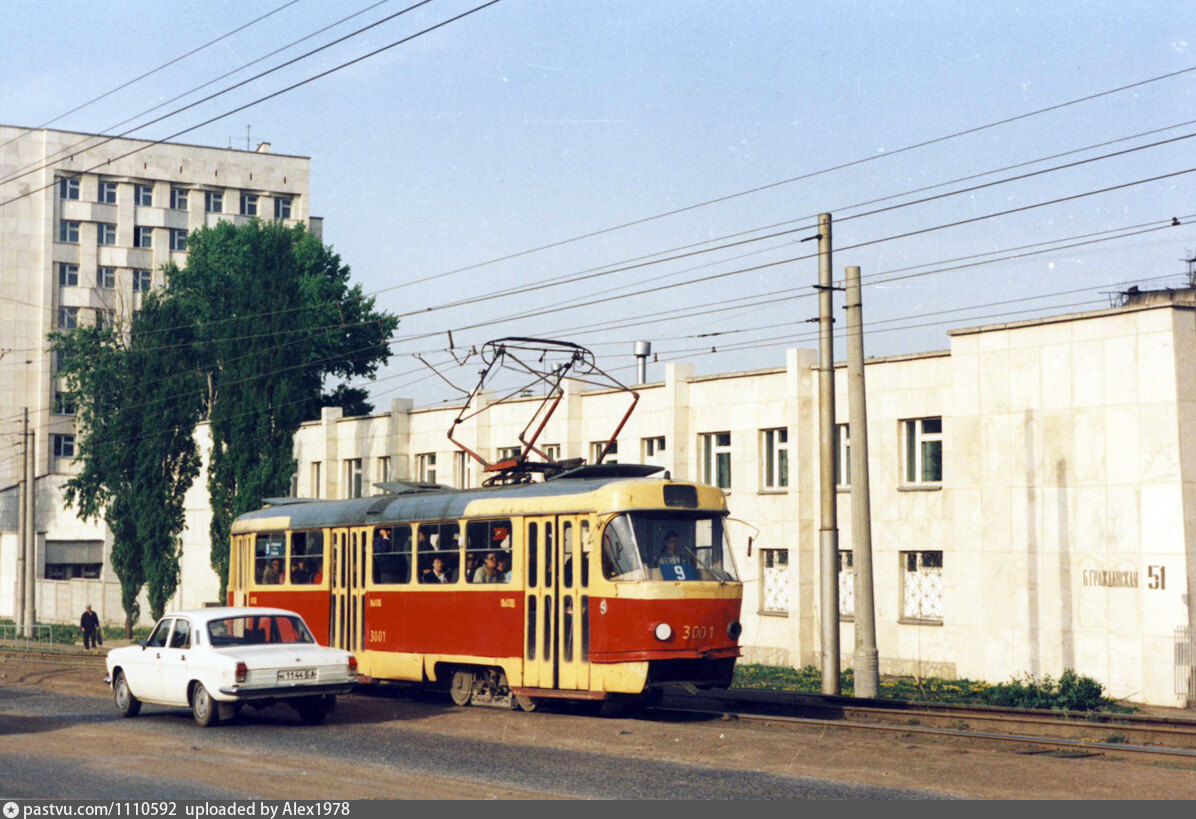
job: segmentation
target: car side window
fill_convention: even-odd
[[[146,642],[146,647],[165,647],[173,620],[173,618],[165,618],[159,622],[157,626]]]
[[[170,639],[170,647],[178,649],[189,649],[191,646],[191,638],[189,621],[182,619],[176,619],[175,627]]]

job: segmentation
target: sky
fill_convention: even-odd
[[[160,139],[403,39],[409,41],[177,138],[187,143],[242,147],[269,140],[274,152],[311,156],[311,210],[324,219],[324,237],[381,307],[403,316],[390,359],[369,388],[380,410],[400,395],[430,406],[459,396],[415,357],[417,353],[464,390],[474,385],[477,358],[459,367],[448,350],[450,329],[460,359],[471,346],[505,336],[548,336],[590,346],[601,365],[627,381],[634,379],[633,340],[653,342],[649,380],[662,379],[665,361],[691,362],[699,374],[783,366],[787,347],[816,347],[813,242],[817,213],[832,213],[835,279],[851,264],[863,269],[867,356],[946,349],[949,329],[1107,307],[1119,290],[1182,284],[1196,241],[1196,139],[1196,19],[1181,2],[739,2],[503,0],[429,32],[419,33],[478,6],[485,0],[431,0],[358,36],[130,136]],[[415,0],[82,3],[0,1],[5,21],[0,59],[0,123],[120,134],[152,116],[120,122],[230,71],[231,75],[154,113],[162,114],[405,9]],[[218,41],[71,114],[67,112],[219,37]],[[449,307],[454,302],[545,282],[555,286]],[[259,63],[254,60],[352,15],[356,16]]]

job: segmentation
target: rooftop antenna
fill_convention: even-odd
[[[1187,269],[1188,287],[1196,287],[1196,251],[1187,250],[1188,257],[1179,260],[1187,264]]]

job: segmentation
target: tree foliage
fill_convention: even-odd
[[[111,562],[121,586],[128,635],[141,612],[137,597],[144,586],[153,618],[159,618],[178,585],[180,537],[184,524],[184,495],[199,472],[200,462],[192,434],[202,412],[203,374],[197,370],[193,334],[183,321],[178,307],[157,294],[146,295],[137,322],[126,333],[118,328],[82,327],[50,337],[67,387],[75,397],[81,469],[66,485],[66,502],[77,506],[84,520],[103,517],[113,535]]]
[[[362,390],[339,385],[327,394],[324,390],[326,380],[372,376],[389,357],[389,338],[399,322],[393,315],[374,311],[374,300],[349,283],[349,268],[318,238],[303,228],[255,221],[238,226],[223,222],[189,236],[187,268],[168,267],[169,295],[191,319],[206,380],[206,406],[212,437],[208,484],[212,509],[211,562],[222,582],[222,597],[227,583],[230,527],[235,516],[260,507],[264,498],[286,494],[294,471],[292,438],[302,421],[319,416],[320,406],[335,404],[369,412]]]

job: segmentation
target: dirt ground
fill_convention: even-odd
[[[1196,799],[1196,763],[1123,760],[1100,756],[1071,759],[1018,753],[1014,747],[994,749],[961,741],[895,734],[864,735],[832,729],[788,729],[735,721],[665,722],[640,718],[600,718],[561,712],[520,713],[483,708],[446,709],[422,697],[348,696],[338,710],[376,726],[401,720],[404,727],[440,735],[471,737],[518,746],[550,747],[872,785],[934,791],[962,797],[1001,799]],[[127,764],[149,769],[164,761],[187,759],[189,764],[169,767],[200,781],[260,792],[262,796],[283,798],[424,798],[431,792],[442,798],[553,798],[546,795],[444,777],[414,775],[399,777],[387,766],[331,761],[314,756],[279,755],[268,760],[249,754],[206,759],[194,753],[202,743],[202,733],[188,740],[121,731],[119,722],[70,724],[35,732],[6,732],[0,711],[0,730],[6,751],[76,758],[80,747],[107,747]],[[86,667],[57,665],[9,657],[0,658],[0,682],[75,695],[108,698],[101,664]],[[273,793],[260,787],[271,780],[287,782],[285,792]],[[263,765],[275,765],[288,776],[262,777]],[[292,776],[297,769],[312,781],[310,789]],[[339,782],[342,793],[329,795],[327,782]],[[242,771],[254,770],[252,783]]]

